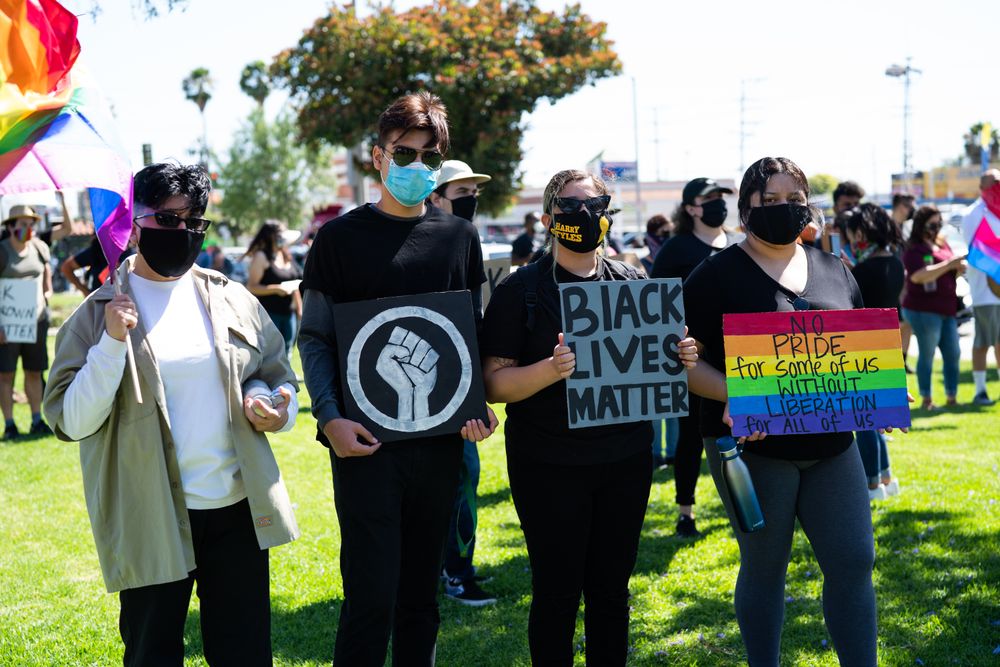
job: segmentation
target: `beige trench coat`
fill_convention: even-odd
[[[110,415],[98,431],[79,441],[84,491],[105,584],[109,592],[184,579],[195,566],[192,535],[171,433],[163,385],[140,317],[138,326],[131,332],[143,403],[136,403],[130,372],[126,366]],[[254,296],[219,273],[193,267],[193,279],[210,315],[221,377],[228,394],[230,429],[260,547],[264,549],[290,542],[299,534],[286,489],[266,436],[253,428],[243,413],[243,384],[257,378],[274,387],[286,382],[298,386],[285,354],[282,337]],[[60,428],[64,393],[105,330],[105,305],[114,295],[113,285],[106,284],[89,296],[62,326],[56,340],[55,356],[44,395],[43,413],[61,440],[72,441]],[[133,297],[126,275],[122,282],[123,291]]]

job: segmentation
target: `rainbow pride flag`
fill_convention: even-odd
[[[875,430],[879,428],[910,426],[910,416],[897,313],[896,309],[859,309],[838,311],[799,311],[724,315],[723,324],[727,386],[734,436],[749,435],[755,431],[778,435]]]
[[[107,104],[76,62],[80,49],[76,17],[54,0],[0,0],[0,181],[0,195],[72,188],[88,190],[97,234],[110,265],[115,267],[131,233],[132,175],[129,160],[119,144]]]
[[[969,265],[981,271],[1000,284],[1000,238],[993,233],[988,221],[984,217],[977,229],[970,246],[967,258]]]

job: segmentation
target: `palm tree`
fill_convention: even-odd
[[[182,82],[182,86],[186,99],[194,102],[198,107],[201,115],[203,128],[202,137],[201,163],[208,169],[208,163],[207,126],[204,111],[206,104],[212,97],[211,92],[213,84],[208,69],[200,67],[193,70]]]
[[[247,95],[256,101],[259,107],[262,107],[271,90],[271,80],[266,65],[263,61],[259,60],[250,63],[246,65],[241,74],[240,85],[241,90]]]

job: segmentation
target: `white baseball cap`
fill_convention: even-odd
[[[442,163],[441,170],[437,180],[437,188],[454,181],[469,179],[473,179],[477,185],[491,181],[491,176],[483,174],[474,173],[468,164],[459,160],[447,160]]]

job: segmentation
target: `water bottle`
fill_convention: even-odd
[[[731,502],[739,524],[742,531],[748,533],[762,529],[765,525],[763,514],[757,497],[749,471],[745,463],[741,460],[737,441],[728,435],[717,439],[716,444],[720,453],[723,479],[725,479]]]
[[[923,285],[925,292],[936,292],[937,288],[937,283],[936,279],[931,281],[925,282]],[[934,259],[932,255],[928,254],[923,257],[925,267],[934,263]]]

